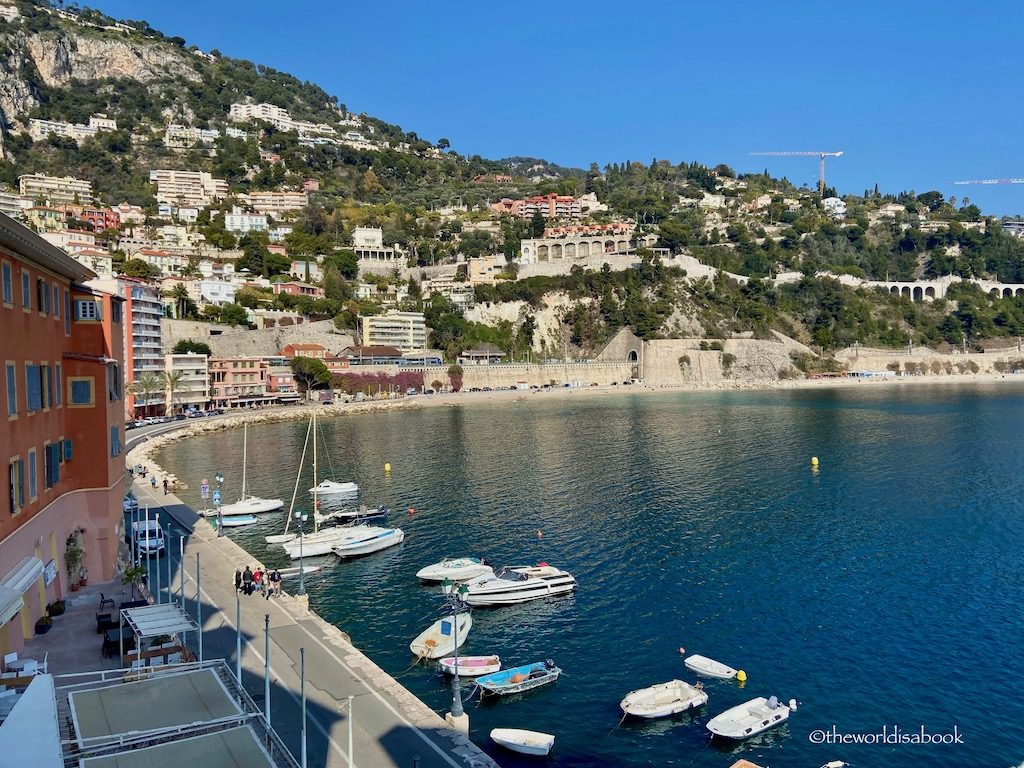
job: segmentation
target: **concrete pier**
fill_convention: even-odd
[[[349,696],[354,696],[353,765],[359,768],[412,768],[416,757],[420,768],[496,768],[497,764],[462,734],[447,726],[444,720],[351,645],[344,633],[304,607],[302,601],[289,595],[267,600],[257,594],[241,597],[242,659],[242,684],[259,704],[264,699],[264,614],[270,615],[271,721],[295,756],[300,752],[299,648],[305,648],[308,762],[310,767],[343,768],[349,766],[347,709]],[[228,538],[217,538],[215,528],[175,497],[139,479],[133,486],[141,507],[169,515],[186,531],[184,558],[186,609],[196,616],[195,555],[200,556],[204,658],[224,657],[234,666],[236,639],[235,622],[236,602],[233,578],[236,565],[256,565],[258,560]],[[172,591],[176,593],[181,582],[178,539],[171,537],[169,551],[172,562]],[[167,563],[161,558],[162,573],[166,574]],[[128,465],[136,463],[129,454]]]

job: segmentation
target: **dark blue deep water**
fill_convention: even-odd
[[[402,547],[332,567],[309,586],[313,608],[349,633],[357,646],[440,713],[451,703],[446,683],[425,666],[410,670],[409,641],[434,618],[439,589],[420,586],[413,573],[446,555],[485,555],[498,565],[548,561],[573,573],[581,585],[573,596],[478,612],[464,653],[499,653],[507,664],[553,658],[566,672],[556,685],[515,699],[469,706],[473,740],[508,766],[532,764],[495,749],[486,735],[493,726],[519,726],[557,734],[550,766],[728,766],[740,756],[779,768],[815,768],[838,758],[858,766],[1011,766],[1024,760],[1024,561],[1022,501],[1024,385],[986,386],[920,386],[761,393],[727,393],[549,399],[344,417],[321,423],[339,478],[359,482],[366,504],[387,503],[407,537]],[[748,683],[710,681],[708,711],[670,720],[620,724],[619,699],[628,690],[677,677],[693,681],[678,652],[680,645],[747,671]],[[306,423],[250,428],[250,476],[254,492],[290,498]],[[772,694],[801,703],[785,727],[737,746],[710,743],[703,725],[709,717],[749,698]],[[241,477],[241,432],[194,439],[167,447],[159,462],[191,484],[184,500],[196,505],[199,479],[221,469],[231,481]],[[813,745],[809,733],[834,726],[841,733],[874,733],[884,726],[963,734],[959,746]],[[278,519],[230,534],[269,563],[285,564],[262,540],[281,526]],[[810,456],[820,457],[820,471],[811,471]]]

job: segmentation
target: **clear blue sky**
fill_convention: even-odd
[[[755,150],[844,150],[846,156],[830,162],[827,179],[843,193],[859,193],[878,182],[883,191],[940,189],[945,195],[968,196],[990,214],[1024,213],[1024,186],[953,187],[951,180],[1024,176],[1024,101],[1020,97],[1020,78],[1024,71],[1024,2],[895,2],[616,2],[556,3],[525,0],[510,3],[366,2],[259,2],[236,0],[94,0],[95,6],[114,17],[144,19],[168,35],[179,35],[202,48],[266,64],[322,86],[355,112],[368,112],[431,140],[446,136],[458,152],[494,158],[526,154],[573,166],[661,158],[728,164],[741,171],[764,170],[813,187],[817,176],[816,158],[751,158]]]

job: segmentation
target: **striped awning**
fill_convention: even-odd
[[[27,556],[21,560],[17,566],[0,579],[0,625],[5,624],[19,612],[24,604],[23,595],[37,580],[43,572],[44,566],[39,558],[32,556]]]

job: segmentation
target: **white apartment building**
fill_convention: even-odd
[[[267,217],[263,214],[253,214],[245,213],[239,206],[234,206],[231,212],[224,215],[225,225],[225,230],[241,235],[254,231],[259,232],[267,231],[268,227]]]
[[[308,282],[310,281],[321,282],[323,275],[319,262],[313,259],[302,261],[292,260],[289,271],[289,275],[295,279]]]
[[[163,250],[149,249],[142,249],[132,254],[132,258],[139,259],[159,269],[161,274],[165,276],[169,275],[178,274],[183,267],[188,263],[186,259],[179,254]]]
[[[26,209],[32,206],[32,201],[22,197],[12,191],[0,190],[0,212],[13,218],[19,219],[23,219],[25,214]]]
[[[197,267],[203,278],[209,279],[226,280],[231,278],[235,272],[234,263],[229,261],[223,262],[219,262],[208,259],[203,259],[198,262]]]
[[[41,237],[54,245],[67,251],[73,250],[76,245],[82,248],[95,248],[95,236],[92,232],[81,230],[60,230],[40,233]]]
[[[236,287],[233,283],[221,280],[205,279],[198,281],[198,303],[205,305],[220,305],[235,303]]]
[[[103,113],[98,113],[90,117],[89,124],[74,124],[63,122],[39,119],[29,119],[29,134],[33,141],[45,140],[50,134],[65,138],[70,138],[80,143],[86,138],[96,135],[99,131],[117,131],[116,121],[109,118]]]
[[[165,391],[165,407],[168,413],[176,411],[193,410],[205,410],[210,400],[208,356],[200,354],[187,353],[185,354],[167,354],[164,358],[164,370],[167,375],[180,371],[181,377],[174,391]]]
[[[249,138],[249,134],[245,131],[234,127],[227,126],[225,129],[225,135],[231,138],[246,140]]]
[[[398,257],[394,248],[384,247],[382,229],[375,227],[356,227],[353,231],[353,249],[361,261],[380,262],[394,262]]]
[[[822,204],[828,215],[835,219],[844,219],[847,213],[847,204],[841,199],[837,197],[830,197],[822,200]]]
[[[423,313],[390,311],[384,315],[363,317],[360,321],[362,346],[371,346],[378,345],[395,347],[404,352],[422,350],[426,348],[426,325]]]
[[[113,259],[110,253],[94,249],[80,249],[82,250],[69,251],[69,255],[77,261],[95,272],[100,276],[108,276],[112,274],[113,270]]]
[[[185,171],[166,169],[155,169],[150,171],[150,181],[157,185],[156,200],[160,203],[197,207],[201,208],[209,206],[214,201],[228,196],[229,192],[228,184],[225,180],[213,178],[210,173],[195,171]]]
[[[87,285],[124,298],[123,315],[126,392],[126,404],[127,414],[132,414],[134,409],[140,409],[146,406],[162,407],[165,401],[164,391],[160,391],[145,396],[132,393],[130,386],[143,373],[161,374],[165,369],[162,343],[161,318],[165,315],[159,287],[138,279],[122,276],[88,281]]]
[[[463,281],[456,281],[454,275],[441,275],[423,281],[422,292],[425,297],[434,294],[441,294],[463,309],[471,308],[475,302],[475,294],[473,285],[469,282]]]
[[[297,120],[292,117],[288,110],[269,103],[233,103],[229,110],[229,119],[238,122],[261,120],[269,123],[279,130],[302,133],[334,135],[335,130],[329,125]]]
[[[94,199],[91,181],[69,177],[53,177],[40,174],[27,174],[19,177],[19,190],[21,195],[32,200],[43,199],[51,206],[92,203]]]
[[[191,126],[186,126],[174,124],[169,124],[165,130],[164,141],[165,147],[178,149],[190,148],[199,143],[211,143],[220,137],[220,131],[215,129],[202,129]]]
[[[269,239],[271,243],[279,244],[284,242],[286,236],[293,231],[293,227],[289,225],[279,225],[268,230]]]
[[[308,194],[304,191],[257,191],[239,197],[252,208],[260,213],[273,215],[301,209],[308,204]]]

